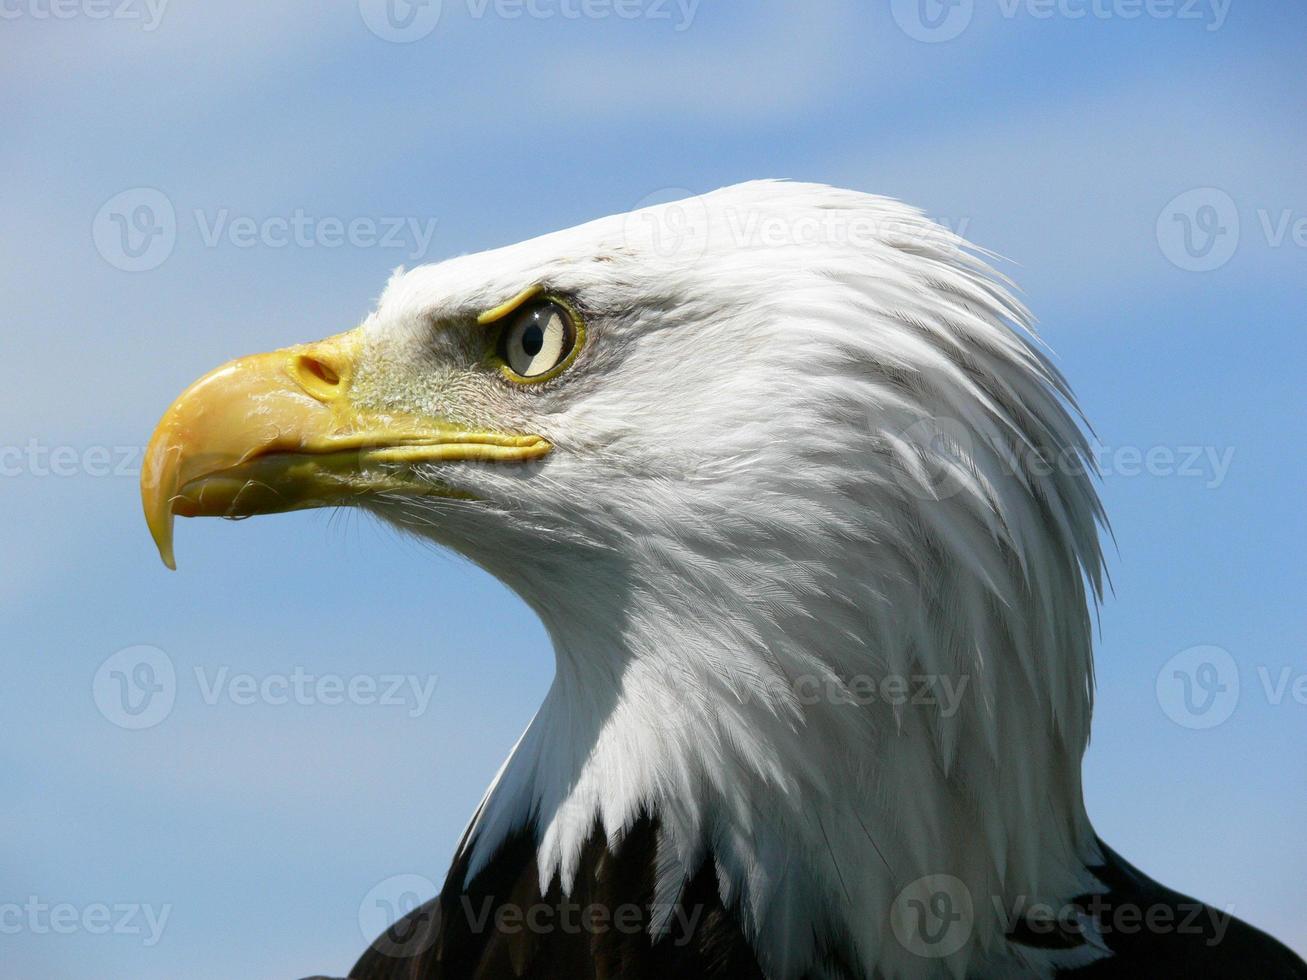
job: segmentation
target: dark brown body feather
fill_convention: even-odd
[[[654,901],[656,823],[647,817],[638,820],[615,849],[596,829],[584,847],[571,895],[564,901],[557,878],[543,896],[538,887],[535,834],[525,830],[510,839],[465,890],[462,886],[467,870],[466,856],[456,860],[441,895],[406,917],[377,939],[350,973],[351,980],[496,980],[500,978],[566,978],[570,980],[692,980],[762,980],[762,974],[734,916],[723,906],[711,862],[707,861],[686,887],[661,936],[655,941],[648,932]]]
[[[1091,869],[1109,890],[1095,902],[1092,896],[1082,896],[1077,904],[1097,911],[1104,942],[1113,954],[1081,969],[1060,974],[1068,980],[1114,980],[1118,978],[1148,978],[1152,980],[1219,980],[1223,978],[1252,978],[1256,980],[1307,980],[1307,963],[1273,937],[1230,915],[1157,883],[1099,841],[1106,863]],[[1149,929],[1143,922],[1148,915],[1158,924]]]

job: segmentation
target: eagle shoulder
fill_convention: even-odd
[[[1104,863],[1091,869],[1107,889],[1103,894],[1083,896],[1077,902],[1097,919],[1101,939],[1112,954],[1080,968],[1058,974],[1066,980],[1114,980],[1118,978],[1148,977],[1157,980],[1223,980],[1234,977],[1254,977],[1258,980],[1307,980],[1307,963],[1273,937],[1221,910],[1172,890],[1156,882],[1100,841]]]
[[[657,821],[642,815],[613,848],[597,827],[585,843],[573,888],[565,897],[556,877],[543,895],[539,889],[534,828],[525,828],[506,840],[483,869],[467,882],[467,848],[460,848],[440,895],[395,923],[374,941],[349,974],[350,980],[495,980],[509,978],[591,980],[660,980],[670,977],[722,980],[763,980],[762,972],[733,912],[722,903],[710,854],[670,908],[655,905]],[[650,933],[654,922],[665,923],[657,936]]]

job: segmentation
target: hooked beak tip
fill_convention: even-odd
[[[151,532],[162,562],[170,570],[175,571],[177,567],[173,547],[173,518],[170,513],[160,525],[151,525]]]
[[[178,478],[178,450],[167,445],[168,439],[158,437],[161,433],[156,435],[147,449],[141,484],[142,500],[147,525],[162,561],[169,570],[176,570],[173,542],[174,516],[172,504]]]

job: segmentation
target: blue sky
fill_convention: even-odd
[[[12,977],[285,978],[345,971],[364,944],[368,910],[442,877],[456,836],[551,680],[552,657],[540,625],[501,585],[464,562],[413,543],[357,514],[312,513],[243,522],[182,522],[176,575],[161,566],[141,521],[133,458],[171,398],[195,376],[234,355],[337,333],[365,315],[392,267],[504,244],[659,197],[767,175],[824,181],[905,198],[1006,258],[1104,446],[1103,493],[1115,533],[1112,594],[1102,609],[1094,738],[1085,764],[1089,811],[1103,837],[1150,873],[1273,931],[1307,953],[1307,782],[1304,621],[1303,269],[1307,266],[1307,129],[1300,83],[1306,12],[1297,2],[968,0],[921,15],[914,2],[767,4],[446,0],[388,31],[381,3],[127,2],[76,0],[54,17],[48,0],[10,0],[0,16],[0,172],[5,173],[0,263],[5,355],[0,361],[0,491],[5,559],[0,565],[0,958]],[[165,714],[139,730],[104,693],[141,663],[174,677]],[[118,224],[161,196],[176,220],[138,260],[113,245]],[[296,701],[290,686],[307,675],[380,684],[337,703],[328,686]],[[1182,699],[1177,671],[1188,672],[1210,712]],[[383,698],[390,675],[421,683]],[[298,219],[304,244],[278,244]]]

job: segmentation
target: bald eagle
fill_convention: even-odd
[[[541,617],[556,650],[556,676],[546,698],[475,811],[441,893],[376,939],[350,978],[578,978],[1217,977],[1307,977],[1305,963],[1268,935],[1154,882],[1098,840],[1082,802],[1081,771],[1092,706],[1091,616],[1101,594],[1100,511],[1086,439],[1068,386],[1031,333],[1029,314],[975,248],[915,210],[881,197],[816,185],[761,180],[395,274],[361,326],[326,340],[233,361],[197,381],[168,409],[150,443],[142,483],[146,520],[170,568],[174,516],[242,516],[348,504],[463,554],[506,583]]]

